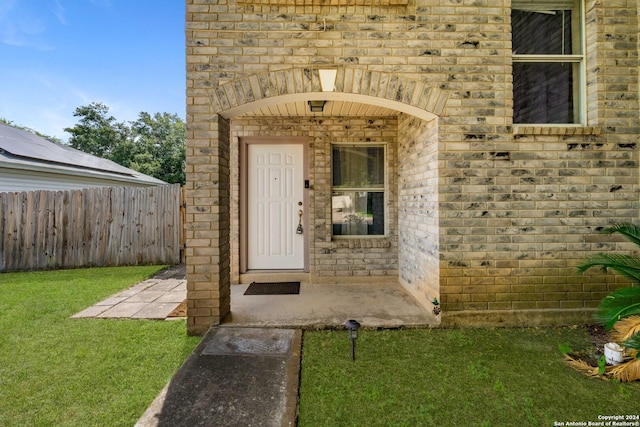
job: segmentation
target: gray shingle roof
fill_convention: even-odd
[[[43,165],[71,167],[80,170],[85,170],[89,174],[94,171],[117,175],[151,183],[163,184],[165,182],[117,164],[109,160],[88,154],[64,145],[57,144],[29,132],[0,123],[0,160],[11,163],[22,164],[29,163]]]

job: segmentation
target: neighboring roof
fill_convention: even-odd
[[[117,164],[112,161],[88,154],[64,145],[57,144],[29,132],[0,123],[0,166],[17,169],[28,170],[41,170],[45,167],[47,172],[68,174],[115,179],[119,181],[143,183],[150,185],[167,184],[165,182]]]

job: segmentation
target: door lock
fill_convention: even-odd
[[[299,217],[299,221],[298,225],[296,229],[296,234],[303,234],[302,219],[303,214],[303,210],[299,210],[298,213]]]

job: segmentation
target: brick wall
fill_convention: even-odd
[[[399,223],[399,278],[402,284],[420,301],[427,307],[434,298],[440,299],[440,237],[439,216],[440,205],[438,199],[439,177],[438,154],[438,134],[437,119],[427,122],[409,115],[401,114],[399,121],[398,189],[399,193],[398,207]],[[457,281],[454,286],[461,285]]]
[[[310,260],[314,271],[336,274],[324,266],[338,266],[338,260],[350,259],[352,263],[344,266],[343,274],[390,274],[407,283],[425,283],[422,293],[432,293],[439,285],[445,320],[460,324],[463,320],[526,323],[513,313],[545,312],[545,316],[583,313],[623,280],[600,272],[577,276],[574,264],[594,251],[613,249],[629,252],[633,249],[621,241],[597,234],[598,228],[617,221],[638,220],[638,12],[636,0],[606,2],[586,0],[586,86],[588,123],[583,127],[552,127],[512,126],[510,0],[411,0],[398,6],[379,2],[372,6],[336,1],[307,0],[301,5],[282,5],[279,0],[259,2],[187,0],[187,90],[189,222],[189,285],[195,288],[211,282],[224,293],[225,274],[202,277],[209,264],[229,258],[228,241],[222,234],[210,234],[218,217],[224,223],[224,212],[195,212],[226,203],[223,194],[209,188],[209,169],[225,180],[224,145],[218,134],[218,114],[229,119],[233,132],[246,131],[251,122],[241,116],[243,105],[320,91],[316,69],[328,66],[339,68],[335,91],[361,101],[371,99],[409,115],[397,117],[394,143],[397,149],[395,198],[398,228],[389,240],[395,259],[386,259],[387,248],[343,248],[327,234],[330,216],[327,194],[317,188],[312,202],[315,220]],[[311,138],[317,185],[328,176],[327,145],[341,134],[329,126],[344,118],[332,118],[325,122],[279,117],[257,126],[254,131],[292,134],[302,131]],[[427,145],[428,160],[413,167],[427,174],[422,187],[406,187],[412,175],[402,167],[420,151],[410,141]],[[200,297],[227,301],[217,290],[206,296],[198,293],[190,304],[196,306]],[[426,239],[403,239],[403,231],[421,230]],[[429,208],[422,210],[409,202],[423,194]],[[437,270],[435,275],[420,277],[421,264]],[[370,254],[382,257],[359,269]],[[417,130],[415,123],[425,124],[425,134]]]

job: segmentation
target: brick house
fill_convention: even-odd
[[[575,263],[592,252],[633,249],[597,232],[598,228],[619,221],[635,221],[638,217],[638,4],[630,0],[187,0],[186,19],[187,88],[187,231],[188,332],[198,335],[222,320],[230,311],[230,283],[237,283],[244,273],[256,270],[275,276],[279,271],[301,271],[312,281],[397,280],[428,308],[435,297],[442,302],[444,324],[533,324],[588,321],[592,307],[624,280],[604,273],[576,274]]]

